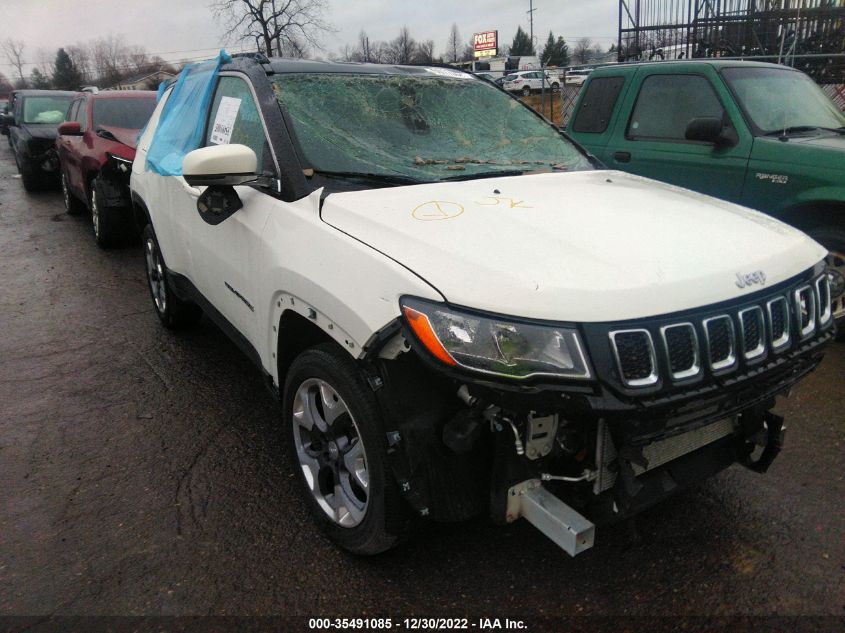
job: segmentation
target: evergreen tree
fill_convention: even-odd
[[[556,41],[551,30],[550,32],[545,45],[540,55],[540,59],[541,65],[546,66],[550,65],[550,60],[555,52]]]
[[[545,66],[555,66],[557,67],[569,65],[569,48],[562,36],[555,38],[551,31],[547,40],[540,57],[541,63]]]
[[[50,89],[51,85],[49,80],[38,68],[34,68],[31,74],[29,82],[29,86],[34,89]]]
[[[54,68],[53,79],[53,84],[56,89],[61,90],[78,90],[83,82],[81,74],[67,53],[63,48],[59,48],[57,52]]]
[[[535,49],[527,33],[521,29],[521,26],[519,26],[510,48],[510,55],[515,57],[524,56],[531,56],[536,55]]]

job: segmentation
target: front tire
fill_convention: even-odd
[[[148,223],[143,232],[144,251],[148,286],[156,313],[164,326],[170,329],[177,329],[194,325],[198,322],[202,315],[202,311],[196,304],[179,299],[171,288],[167,278],[167,269],[152,226]]]
[[[90,205],[93,235],[97,244],[100,248],[106,249],[115,245],[121,236],[121,229],[118,216],[119,210],[104,204],[105,198],[99,175],[91,183]]]
[[[845,229],[838,227],[822,227],[808,232],[811,237],[828,249],[829,253],[826,260],[831,276],[831,296],[833,315],[836,321],[840,340],[845,340]]]
[[[70,190],[65,173],[61,172],[60,182],[65,210],[68,215],[75,216],[80,214],[84,207],[81,201],[73,195],[73,194]]]
[[[408,513],[388,466],[385,435],[379,409],[374,396],[351,357],[334,343],[326,343],[307,350],[295,359],[288,373],[283,392],[283,426],[289,453],[306,503],[313,518],[323,532],[339,546],[355,554],[372,555],[386,551],[401,541],[408,524]]]

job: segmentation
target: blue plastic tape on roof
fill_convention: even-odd
[[[217,76],[221,65],[231,61],[231,57],[223,49],[214,60],[187,66],[183,69],[162,111],[147,157],[147,164],[152,171],[165,176],[182,175],[182,164],[184,156],[201,145],[206,120]]]

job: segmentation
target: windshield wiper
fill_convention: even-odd
[[[104,128],[100,127],[96,129],[96,135],[102,138],[113,141],[123,144],[112,132]]]
[[[398,174],[387,174],[360,172],[329,171],[315,170],[315,174],[333,178],[363,179],[393,184],[404,184],[408,185],[417,184],[423,184],[431,181],[423,180]]]
[[[833,128],[819,126],[804,125],[800,126],[792,126],[782,129],[772,131],[765,133],[765,136],[786,136],[793,133],[808,132],[819,130],[832,132],[840,134],[845,134],[845,127]]]
[[[441,182],[448,181],[475,180],[473,179],[489,178],[515,176],[523,175],[527,170],[501,170],[499,171],[469,173],[462,173],[458,175],[437,179]]]

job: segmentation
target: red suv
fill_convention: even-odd
[[[67,120],[59,126],[56,144],[60,165],[62,190],[67,213],[76,215],[87,207],[91,213],[93,232],[98,245],[105,247],[112,245],[120,239],[137,235],[138,231],[132,213],[128,186],[139,130],[144,127],[156,105],[156,91],[110,91],[97,93],[84,92],[77,95],[68,111]]]

